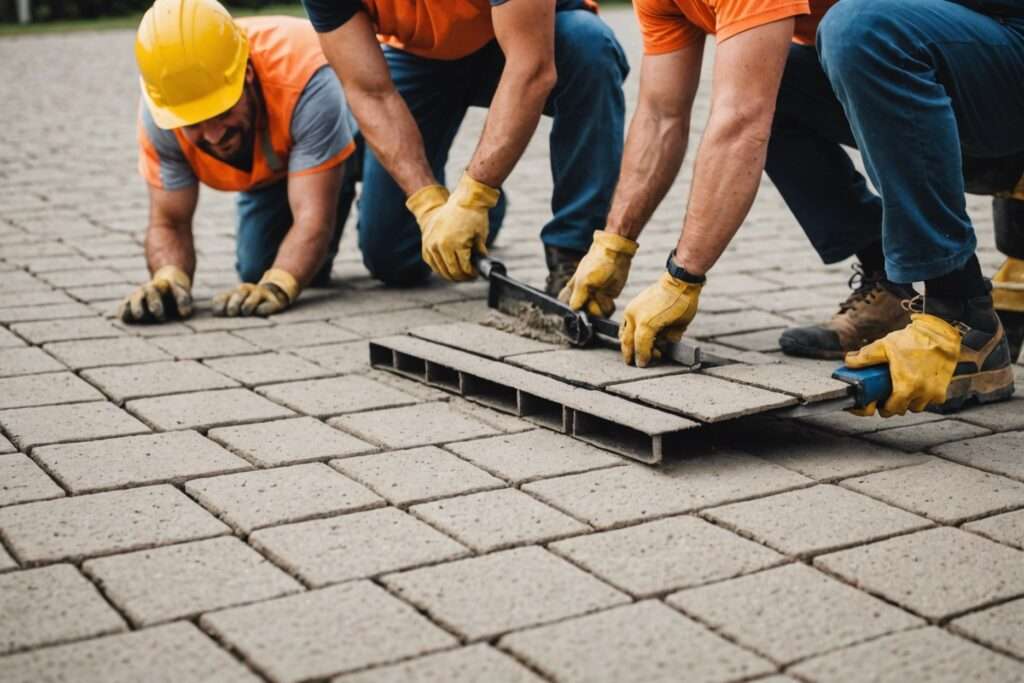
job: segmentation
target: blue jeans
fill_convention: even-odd
[[[558,79],[543,112],[553,118],[550,145],[554,191],[551,201],[553,218],[541,229],[544,244],[582,251],[589,249],[593,231],[603,227],[618,175],[622,154],[625,105],[622,84],[629,71],[627,59],[611,29],[593,13],[579,9],[556,12],[555,27],[555,59]],[[428,161],[438,182],[445,183],[444,170],[450,148],[469,106],[489,107],[504,66],[504,57],[495,40],[475,53],[454,61],[431,60],[385,46],[384,52],[394,82],[420,128]],[[373,276],[389,284],[402,286],[421,283],[431,272],[421,258],[420,232],[412,214],[405,207],[406,196],[369,148],[365,149],[357,233],[364,263]],[[500,230],[506,207],[505,193],[490,214],[490,242]]]
[[[1024,150],[1024,18],[995,19],[949,0],[843,0],[830,9],[818,29],[817,48],[793,45],[782,81],[765,169],[825,262],[836,262],[879,240],[883,246],[887,278],[895,282],[908,283],[936,278],[964,265],[976,248],[976,238],[965,207],[963,165],[964,155],[980,159],[1000,157]],[[879,195],[873,194],[840,145],[856,146],[861,152],[866,170]]]

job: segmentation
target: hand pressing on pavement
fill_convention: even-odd
[[[586,309],[587,313],[595,316],[608,317],[615,311],[614,300],[621,292],[628,278],[632,258],[638,248],[637,241],[602,230],[594,232],[592,245],[586,255],[580,262],[573,276],[559,294],[559,299],[575,310]]]
[[[126,298],[118,308],[117,317],[127,323],[139,323],[189,317],[192,312],[191,279],[183,270],[173,265],[165,265],[157,270],[152,276],[150,281],[142,285]]]
[[[658,281],[644,290],[631,301],[625,310],[624,319],[620,328],[620,337],[622,357],[626,364],[635,363],[637,367],[645,367],[654,359],[660,358],[661,354],[656,347],[656,342],[678,342],[697,312],[699,297],[703,284],[685,282],[665,272]]]
[[[279,268],[273,268],[265,272],[258,284],[242,283],[232,290],[217,295],[213,300],[213,315],[232,317],[257,315],[266,316],[278,313],[289,307],[297,298],[301,290],[299,283],[293,275]]]

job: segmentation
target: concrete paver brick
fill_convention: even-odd
[[[561,349],[546,352],[512,356],[507,361],[534,371],[555,377],[561,380],[591,388],[598,388],[612,384],[646,379],[689,372],[689,368],[673,363],[656,364],[644,369],[623,363],[620,351],[610,349]]]
[[[0,435],[0,454],[3,454],[15,452],[17,450],[11,442],[4,436]]]
[[[259,527],[298,521],[315,517],[367,509],[384,505],[384,500],[365,487],[321,463],[308,463],[298,465],[192,480],[185,484],[186,491],[219,517],[241,532],[248,533]]]
[[[1018,395],[1007,401],[1002,401],[985,405],[972,406],[956,415],[958,419],[985,427],[993,431],[1016,430],[1024,430],[1024,396],[1020,396],[1018,391]]]
[[[498,359],[520,354],[555,350],[557,346],[506,332],[493,328],[466,322],[455,322],[445,324],[425,326],[414,328],[410,331],[412,335],[430,341],[485,356],[494,359]]]
[[[201,306],[196,313],[184,323],[189,329],[204,336],[215,335],[219,338],[221,333],[246,329],[270,327],[273,323],[267,319],[254,316],[233,318],[213,316],[210,309]],[[200,353],[204,357],[213,357],[206,354],[215,342],[207,341],[192,347],[185,346],[181,349],[186,353]],[[226,282],[217,289],[224,290],[234,286],[234,282],[228,283]],[[233,351],[233,353],[254,352],[250,349],[249,351]]]
[[[779,553],[727,531],[696,517],[679,516],[552,543],[549,549],[623,590],[640,597],[648,597],[757,571],[785,561]]]
[[[518,417],[492,409],[484,405],[458,397],[450,397],[448,402],[461,413],[468,415],[505,433],[519,433],[535,429],[536,425]]]
[[[815,415],[799,418],[800,422],[841,434],[856,435],[872,433],[895,428],[913,426],[948,419],[943,415],[929,412],[913,413],[887,418],[883,418],[877,415],[870,417],[862,417],[842,411],[831,413]],[[786,358],[786,364],[792,362],[793,358]]]
[[[160,349],[153,346],[151,342],[137,337],[125,336],[107,339],[80,340],[48,343],[44,347],[46,351],[74,369],[142,363],[165,360],[169,360],[169,356]]]
[[[988,429],[957,420],[947,419],[923,424],[886,430],[865,435],[865,439],[887,446],[910,452],[919,452],[948,442],[964,440],[986,435],[990,433]]]
[[[62,497],[65,495],[64,490],[59,486],[27,456],[19,453],[0,456],[0,506],[4,506],[40,500],[44,500]]]
[[[14,555],[23,563],[40,563],[102,555],[221,535],[229,531],[226,527],[172,486],[161,485],[29,503],[0,509],[0,530]]]
[[[936,447],[931,450],[940,456],[963,464],[1024,481],[1024,459],[1020,456],[1024,446],[1024,430],[991,435]],[[1023,401],[1020,407],[1024,407]]]
[[[81,376],[101,389],[115,401],[122,402],[133,399],[188,392],[237,387],[239,383],[218,373],[195,361],[165,361],[140,364],[94,368],[82,371]]]
[[[724,683],[774,671],[775,667],[769,662],[733,644],[665,605],[654,600],[639,603],[507,635],[499,644],[553,679],[565,683],[668,683],[684,679],[689,683]]]
[[[237,538],[221,537],[91,560],[84,563],[83,571],[95,580],[112,602],[138,627],[179,619],[187,619],[212,610],[260,601],[303,590],[301,585]]]
[[[1019,599],[982,611],[973,613],[960,618],[951,623],[952,629],[990,646],[1024,659],[1024,599]]]
[[[247,389],[226,389],[222,390],[195,392],[132,400],[126,404],[127,409],[147,422],[162,430],[186,429],[190,428],[201,429],[294,416],[293,411],[270,401]]]
[[[0,574],[0,604],[4,605],[0,613],[0,655],[29,648],[122,631],[126,628],[124,621],[102,597],[95,587],[71,565],[63,564],[47,567]],[[7,670],[0,658],[0,672]]]
[[[237,336],[224,332],[202,332],[196,334],[154,338],[151,343],[178,359],[189,360],[255,353],[259,351],[258,347]]]
[[[443,683],[481,683],[485,681],[507,683],[542,683],[542,679],[510,657],[486,644],[477,644],[455,650],[429,655],[406,662],[347,675],[333,679],[332,683]]]
[[[124,335],[123,331],[108,321],[97,317],[56,321],[42,321],[16,324],[12,326],[12,330],[34,344],[41,344],[60,341],[118,337]]]
[[[283,382],[323,377],[331,373],[323,368],[296,356],[283,353],[265,353],[261,354],[218,358],[205,361],[205,364],[220,373],[233,378],[248,386],[278,382]]]
[[[997,515],[963,525],[963,528],[1002,543],[1024,549],[1024,509],[1018,511]]]
[[[66,370],[65,365],[41,349],[34,347],[18,347],[0,350],[0,377],[9,377]]]
[[[409,606],[367,581],[358,581],[204,615],[199,622],[202,627],[228,643],[274,683],[290,683],[320,678],[415,656],[456,645],[456,639],[435,626]]]
[[[341,374],[363,372],[370,368],[366,341],[354,341],[343,343],[329,344],[297,348],[291,351],[299,356],[316,364],[332,372]]]
[[[451,319],[431,309],[411,309],[413,310],[378,313],[370,315],[355,316],[331,321],[335,325],[350,331],[360,338],[372,338],[405,333],[414,328],[451,323]]]
[[[417,398],[363,376],[354,375],[331,378],[281,383],[263,387],[257,390],[262,395],[305,414],[321,417],[417,403]]]
[[[0,545],[0,572],[2,572],[18,568],[18,565],[14,558],[9,555],[2,545]]]
[[[707,586],[687,590],[668,596],[669,603],[740,643],[781,663],[787,663],[922,624],[921,620],[802,564],[797,563]]]
[[[816,565],[908,609],[929,618],[940,619],[1011,597],[1024,594],[1024,553],[957,529],[943,527],[899,537],[819,557],[814,561]]]
[[[817,372],[776,364],[763,365],[729,365],[706,370],[705,374],[720,378],[769,390],[798,396],[805,401],[816,401],[842,397],[846,396],[850,385]]]
[[[712,377],[703,374],[688,373],[614,385],[609,390],[616,394],[640,401],[705,422],[716,422],[792,405],[798,402],[794,397]]]
[[[343,473],[369,487],[395,505],[405,506],[439,498],[503,487],[504,482],[442,449],[432,446],[399,451],[393,451],[332,461],[331,465]]]
[[[39,447],[33,451],[33,457],[47,468],[59,482],[73,494],[77,494],[157,483],[181,483],[189,478],[234,472],[250,469],[251,465],[194,431],[172,432]]]
[[[25,308],[32,306],[75,303],[73,299],[60,290],[37,290],[36,291],[4,292],[0,293],[0,309]]]
[[[332,419],[329,423],[373,442],[397,449],[448,442],[493,435],[499,431],[456,410],[447,404],[438,402],[346,415]]]
[[[17,348],[26,346],[26,342],[16,335],[9,331],[4,327],[0,326],[0,348]]]
[[[87,401],[104,400],[104,395],[72,373],[67,372],[17,376],[0,379],[0,409],[18,408]]]
[[[66,319],[88,317],[95,317],[95,312],[87,305],[77,302],[72,303],[60,303],[0,308],[0,323],[7,324],[36,321]],[[5,288],[7,283],[5,279]]]
[[[554,621],[629,602],[626,596],[543,549],[534,546],[509,550],[386,576],[382,580],[393,592],[424,610],[434,619],[469,640],[488,639],[508,631]]]
[[[356,579],[464,557],[469,553],[465,547],[414,517],[393,507],[385,508],[263,529],[252,534],[251,541],[261,551],[314,587]]]
[[[93,268],[91,269],[82,269],[44,273],[38,277],[55,287],[64,288],[77,286],[116,283],[124,282],[124,277],[119,273],[113,270],[104,268]]]
[[[687,336],[698,338],[707,338],[766,329],[783,327],[790,324],[789,320],[780,316],[763,311],[755,310],[746,310],[738,312],[710,314],[697,316],[687,331]]]
[[[265,467],[314,461],[355,455],[375,450],[374,446],[310,417],[301,417],[254,424],[217,428],[209,431],[208,436],[254,464]]]
[[[747,351],[762,352],[774,352],[780,350],[779,339],[784,328],[773,328],[764,330],[722,336],[714,338],[716,342]]]
[[[103,438],[149,432],[149,428],[128,413],[109,402],[86,403],[24,408],[0,411],[0,424],[18,447],[24,450],[38,445]]]
[[[275,351],[280,349],[352,341],[360,337],[337,326],[322,322],[311,322],[240,330],[232,333],[262,349]]]

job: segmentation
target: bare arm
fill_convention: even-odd
[[[748,30],[724,41],[718,46],[714,67],[711,113],[697,156],[690,198],[682,235],[676,250],[676,261],[690,272],[699,275],[706,273],[719,258],[745,218],[756,195],[764,165],[778,90],[793,34],[794,19],[789,18]]]
[[[338,198],[343,178],[343,164],[317,173],[289,177],[287,185],[288,198],[293,217],[293,224],[285,236],[272,267],[282,269],[293,275],[303,288],[309,283],[323,264],[335,226]]]
[[[168,265],[175,265],[193,279],[196,263],[192,229],[192,220],[197,206],[199,190],[198,184],[184,189],[168,190],[149,186],[150,208],[149,223],[146,235],[145,250],[149,272],[154,273],[162,267]]]

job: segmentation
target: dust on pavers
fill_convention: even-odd
[[[39,373],[62,371],[67,369],[65,365],[41,349],[34,347],[18,347],[0,350],[0,377],[9,377]]]
[[[966,465],[1020,480],[1024,480],[1024,431],[1014,431],[1001,433],[935,447],[930,451],[944,458]]]
[[[708,338],[743,332],[747,332],[788,326],[792,321],[777,315],[759,310],[747,310],[728,313],[713,313],[697,316],[687,330],[687,336],[695,338]]]
[[[9,324],[23,322],[80,318],[91,318],[96,317],[95,311],[85,304],[75,302],[73,303],[60,303],[0,308],[0,323]]]
[[[728,681],[746,680],[755,675],[775,672],[776,668],[772,663],[732,643],[660,602],[646,601],[504,636],[498,644],[552,679],[566,683],[672,683],[683,680],[689,683],[724,683]]]
[[[504,487],[505,482],[492,476],[483,470],[442,449],[432,446],[427,446],[405,450],[384,452],[376,454],[331,461],[330,465],[350,477],[364,484],[395,505],[406,506],[439,498]]]
[[[842,481],[843,486],[945,524],[953,524],[978,517],[1024,506],[1024,483],[972,468],[941,460],[936,459],[914,467],[883,472]]]
[[[668,597],[667,602],[736,642],[764,655],[781,664],[788,663],[871,639],[889,633],[924,625],[922,620],[805,565],[796,563],[719,583],[678,592]]]
[[[966,681],[987,681],[1003,683],[1021,683],[1024,679],[1024,665],[998,653],[934,627],[929,627],[890,635],[799,663],[790,670],[802,680],[814,683],[861,683],[868,680],[883,683],[900,683],[912,681],[927,681],[931,683],[962,683]]]
[[[705,422],[718,422],[778,408],[796,405],[799,401],[795,397],[696,373],[681,374],[613,385],[607,389],[612,393],[653,405],[660,408]]]
[[[988,429],[954,419],[946,419],[922,424],[892,429],[866,434],[863,438],[870,441],[909,452],[920,452],[945,443],[970,439],[991,434]]]
[[[256,528],[383,506],[385,501],[362,485],[321,463],[303,464],[192,480],[186,483],[185,490],[211,511],[242,533],[249,533]]]
[[[207,366],[222,374],[235,379],[247,386],[319,378],[332,374],[331,372],[297,356],[289,354],[272,352],[259,354],[216,358],[204,361]]]
[[[667,463],[655,468],[635,464],[542,480],[526,484],[522,489],[574,517],[600,528],[609,528],[650,519],[684,513],[710,506],[808,486],[814,481],[786,469],[751,456],[734,452],[700,453],[692,459]]]
[[[12,408],[41,406],[56,404],[103,400],[104,395],[72,373],[64,372],[60,373],[49,373],[0,378],[0,410]]]
[[[14,453],[0,456],[0,506],[5,506],[34,501],[58,498],[65,495],[64,490],[58,485],[37,465],[27,456],[20,453]]]
[[[1024,660],[1024,599],[1018,599],[981,611],[972,613],[951,622],[950,627],[953,631],[966,635],[972,639],[1004,652],[1009,653]]]
[[[1021,391],[1018,387],[1018,394],[1009,400],[983,405],[971,405],[955,415],[957,419],[984,427],[993,431],[1024,430],[1024,396],[1020,395]],[[1024,438],[1023,433],[1020,438]]]
[[[1024,594],[1024,552],[997,543],[958,529],[942,527],[895,538],[818,557],[813,561],[815,565],[907,609],[930,619],[943,619]]]
[[[356,581],[251,605],[206,614],[200,620],[200,626],[238,652],[260,672],[275,683],[297,683],[400,660],[455,646],[458,641],[407,605],[368,581]]]
[[[275,351],[280,349],[319,345],[358,340],[359,336],[340,327],[323,322],[298,323],[240,330],[231,333],[265,350]]]
[[[125,411],[109,402],[86,403],[13,409],[0,411],[0,425],[18,447],[24,450],[39,445],[145,433],[151,431],[147,426]]]
[[[705,374],[735,382],[773,391],[797,396],[803,401],[808,402],[847,397],[850,385],[846,383],[812,371],[776,364],[764,365],[729,365],[705,370]]]
[[[1016,511],[993,516],[963,525],[962,528],[999,542],[1019,548],[1024,550],[1024,510]]]
[[[257,392],[277,402],[304,414],[323,418],[336,415],[418,403],[418,398],[364,376],[349,375],[340,377],[281,383],[258,388]]]
[[[262,349],[239,337],[225,332],[205,332],[187,335],[154,338],[148,341],[177,359],[190,360],[256,353]]]
[[[646,368],[642,368],[624,364],[620,351],[609,349],[563,349],[559,350],[510,356],[505,360],[513,364],[575,384],[591,388],[600,388],[611,384],[634,381],[689,372],[691,368],[673,363],[659,363]]]
[[[310,585],[316,587],[457,559],[471,554],[466,547],[420,520],[393,507],[377,509],[258,530],[251,535],[250,542],[258,549]]]
[[[457,322],[445,324],[424,326],[413,328],[410,332],[413,336],[437,343],[478,354],[497,360],[514,355],[556,350],[556,345],[539,341],[489,327],[466,322]]]
[[[489,639],[509,631],[559,620],[630,602],[626,595],[541,548],[529,546],[385,576],[382,580],[392,592],[423,610],[436,621],[470,641]]]
[[[269,467],[351,456],[374,451],[377,447],[344,432],[333,428],[312,417],[302,417],[253,424],[211,429],[208,433],[208,437],[222,444],[235,453],[260,467]]]
[[[332,372],[340,374],[363,372],[370,368],[367,350],[367,345],[365,341],[354,341],[344,343],[328,344],[297,348],[290,350],[296,355],[312,362]]]
[[[229,529],[174,487],[167,485],[139,488],[21,504],[0,509],[0,530],[11,551],[23,565],[78,559],[221,535],[229,533]]]
[[[221,537],[123,554],[87,561],[82,566],[83,572],[94,580],[108,598],[138,628],[168,621],[191,618],[208,611],[261,601],[304,590],[303,586],[237,538]]]
[[[41,649],[0,658],[0,668],[4,673],[4,683],[32,683],[66,681],[77,683],[181,683],[185,681],[215,681],[219,683],[258,683],[261,679],[217,645],[194,625],[185,621],[136,631]]]
[[[62,564],[47,567],[0,574],[0,650],[1,654],[126,630],[126,624],[114,609],[103,599],[98,590],[71,565]],[[0,658],[0,677],[8,681],[4,661]]]
[[[544,680],[509,656],[486,644],[480,643],[454,650],[424,656],[410,661],[346,675],[333,679],[332,683],[408,683],[412,682],[477,683],[487,682],[514,683],[540,683]]]
[[[108,338],[123,336],[124,332],[110,322],[98,317],[92,318],[83,318],[60,321],[47,321],[13,324],[11,330],[34,344],[72,340]]]
[[[128,402],[125,408],[159,430],[201,429],[233,424],[240,424],[295,416],[293,411],[270,401],[247,389],[226,389],[221,390],[194,392],[149,398],[137,399]]]
[[[73,494],[78,494],[157,483],[181,483],[190,478],[228,473],[251,469],[251,465],[198,433],[190,430],[39,447],[33,450],[33,457]]]
[[[453,320],[429,308],[402,311],[387,312],[368,315],[354,316],[331,321],[332,324],[352,332],[354,337],[371,338],[404,333],[413,328],[448,323]]]
[[[410,448],[416,446],[437,444],[497,434],[499,430],[458,411],[446,403],[438,402],[345,415],[332,419],[327,423],[372,442],[394,449]]]
[[[459,301],[434,305],[431,309],[447,317],[457,319],[466,322],[477,324],[490,321],[492,317],[491,311],[486,307],[485,302],[474,300],[467,301]]]
[[[237,387],[239,383],[195,361],[165,361],[131,365],[123,365],[88,369],[81,372],[81,376],[99,388],[113,400],[122,403],[128,400],[169,394]]]
[[[650,597],[758,571],[788,561],[775,551],[692,516],[679,516],[551,543],[548,548],[611,584],[635,596]]]

